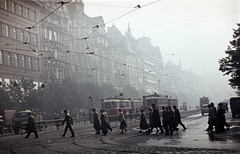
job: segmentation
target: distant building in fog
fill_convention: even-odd
[[[124,35],[119,31],[116,25],[106,27],[102,16],[90,17],[84,13],[84,4],[82,0],[76,0],[62,6],[53,0],[48,0],[47,2],[11,0],[1,0],[0,7],[0,39],[1,43],[0,48],[0,76],[1,80],[7,79],[20,80],[22,76],[29,78],[33,78],[34,82],[49,84],[53,82],[60,82],[68,77],[77,82],[91,82],[100,85],[107,83],[113,85],[118,89],[123,89],[125,85],[129,84],[139,90],[144,90],[151,93],[155,92],[163,94],[168,93],[186,93],[190,94],[199,93],[199,85],[197,90],[195,81],[201,81],[200,77],[195,75],[191,72],[182,70],[181,63],[177,66],[170,62],[163,66],[163,58],[159,47],[156,47],[151,44],[151,39],[145,36],[138,38],[134,38],[131,33],[131,29],[129,24]]]

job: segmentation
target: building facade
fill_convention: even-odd
[[[39,28],[31,29],[30,30],[29,26],[33,25],[40,19],[37,12],[39,5],[33,2],[20,1],[2,0],[0,2],[0,44],[1,42],[0,49],[0,77],[2,82],[7,81],[11,79],[16,80],[20,80],[23,76],[27,78],[33,78],[37,82],[41,82],[41,59],[35,49],[39,49],[40,44],[39,39]]]
[[[89,82],[94,83],[100,86],[107,83],[112,85],[117,89],[122,90],[125,85],[130,85],[138,90],[143,90],[150,93],[156,92],[161,94],[170,93],[175,94],[179,92],[186,93],[199,93],[199,88],[194,87],[194,81],[188,77],[196,78],[196,81],[200,81],[199,76],[195,76],[192,72],[182,70],[181,65],[176,67],[170,62],[163,66],[163,59],[160,48],[156,47],[151,44],[151,39],[145,36],[138,38],[132,36],[130,24],[123,35],[114,24],[110,27],[106,27],[102,16],[90,17],[84,13],[84,2],[81,0],[77,0],[65,4],[57,3],[53,0],[38,2],[39,1],[1,0],[0,5],[0,77],[1,81],[15,80],[19,80],[23,77],[31,79],[38,83],[52,84],[55,82],[60,82],[64,79],[70,78],[78,83],[85,82]],[[186,80],[191,82],[184,82]]]

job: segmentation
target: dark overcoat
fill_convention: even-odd
[[[145,130],[148,129],[148,123],[147,122],[145,113],[142,113],[141,115],[140,128],[141,129]]]
[[[94,124],[93,125],[94,129],[99,130],[100,128],[100,122],[99,117],[97,112],[94,112],[93,114],[94,120]]]
[[[172,110],[168,110],[168,125],[173,128],[176,127],[176,123],[174,115],[174,112]]]
[[[152,121],[151,126],[152,128],[161,127],[161,125],[159,113],[158,109],[153,109],[152,117]]]
[[[28,117],[27,131],[29,133],[37,131],[36,130],[36,124],[34,119],[34,115],[33,117],[32,115]]]
[[[107,129],[107,125],[108,123],[106,117],[104,113],[102,113],[100,117],[101,121],[101,128],[102,130],[106,130]]]

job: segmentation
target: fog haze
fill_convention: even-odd
[[[219,65],[218,60],[226,56],[225,52],[224,52],[232,39],[233,29],[237,28],[236,23],[239,23],[240,13],[239,15],[240,1],[236,0],[203,0],[199,1],[185,0],[165,0],[159,1],[133,0],[127,1],[123,0],[119,1],[105,0],[87,0],[89,1],[84,1],[86,14],[91,17],[102,16],[107,27],[110,27],[113,23],[123,34],[126,32],[129,24],[132,31],[132,34],[136,39],[143,36],[150,37],[154,46],[159,46],[165,64],[170,61],[177,65],[181,62],[183,70],[190,70],[196,74],[204,77],[209,83],[209,88],[213,94],[210,98],[213,101],[219,101],[234,94],[234,90],[228,85],[228,76],[223,76],[222,72],[218,71]],[[143,6],[135,11],[133,11],[137,5]]]

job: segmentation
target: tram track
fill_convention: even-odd
[[[81,151],[88,151],[91,153],[90,151],[99,151],[107,153],[107,152],[116,153],[125,153],[123,152],[132,153],[140,153],[142,147],[135,145],[134,144],[135,149],[129,145],[124,144],[122,143],[118,143],[113,140],[115,138],[122,137],[120,136],[119,135],[119,131],[109,133],[109,135],[105,136],[100,136],[98,135],[94,136],[94,128],[93,130],[89,130],[88,129],[87,134],[85,129],[81,130],[80,131],[78,127],[77,133],[82,135],[77,136],[77,138],[72,139],[68,139],[57,136],[57,138],[52,138],[52,136],[47,137],[47,138],[42,141],[38,141],[38,139],[29,139],[34,141],[29,143],[29,140],[22,141],[18,141],[5,147],[1,148],[0,149],[4,150],[8,149],[9,152],[13,154],[20,154],[23,149],[20,149],[24,147],[24,148],[39,147],[39,149],[38,153],[59,153],[68,154],[73,152],[69,152],[62,150],[64,148],[62,147],[59,149],[55,148],[59,145],[56,144],[63,145],[61,144],[65,143],[70,147],[72,147],[81,153]],[[200,111],[195,110],[190,112],[182,114],[184,118],[185,117],[196,114]],[[138,134],[128,134],[127,138],[132,138],[137,136],[141,136]],[[138,126],[138,122],[133,124],[129,124],[129,128]],[[153,151],[157,152],[161,152],[156,149]],[[58,135],[60,134],[56,134],[54,135]],[[80,148],[75,148],[78,147]]]

